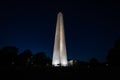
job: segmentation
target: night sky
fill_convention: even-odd
[[[0,1],[0,48],[4,47],[5,46],[15,46],[19,49],[19,53],[27,49],[30,49],[33,53],[34,54],[38,52],[44,52],[51,58],[52,58],[53,46],[54,42],[55,30],[56,26],[57,14],[58,12],[62,12],[64,17],[65,34],[66,38],[67,54],[69,59],[78,59],[82,61],[88,61],[93,57],[97,58],[100,62],[106,61],[105,60],[105,58],[109,49],[113,47],[115,41],[120,35],[120,7],[119,3],[114,1],[114,2],[110,0],[76,0],[78,1],[72,0],[68,0],[70,1],[64,0],[57,0],[51,1],[53,0],[46,1],[48,0],[31,1],[19,0],[21,1],[16,0],[18,1]]]

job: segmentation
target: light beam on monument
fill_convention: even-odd
[[[65,40],[64,26],[63,15],[60,11],[57,16],[57,20],[56,29],[55,38],[54,47],[53,54],[52,65],[55,66],[61,66],[59,65],[64,66],[68,66],[67,57],[66,45]]]

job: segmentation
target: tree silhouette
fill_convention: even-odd
[[[33,56],[32,61],[34,65],[45,66],[46,66],[47,60],[47,58],[44,52],[39,52]]]
[[[18,55],[16,63],[18,66],[26,66],[31,64],[31,60],[32,52],[28,49],[26,50],[19,55]]]
[[[99,62],[96,58],[92,58],[90,61],[90,63],[92,66],[96,66],[100,63]]]
[[[107,62],[112,65],[120,65],[120,38],[118,38],[115,43],[114,47],[109,50],[107,57]]]
[[[97,68],[101,65],[99,65],[99,62],[96,58],[92,58],[90,61],[90,67],[91,71],[95,71],[100,70]]]
[[[120,64],[120,49],[117,49],[113,48],[111,49],[110,49],[108,53],[107,60],[109,64],[116,65]]]
[[[120,49],[120,38],[118,38],[115,43],[114,46],[114,48]]]
[[[52,66],[51,63],[52,65],[52,61],[48,56],[46,59],[46,64],[47,62],[46,66]]]
[[[16,58],[17,56],[18,48],[17,48],[14,46],[5,46],[7,47],[3,47],[0,51],[0,65],[7,66],[15,63]]]

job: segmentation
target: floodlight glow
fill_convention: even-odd
[[[67,66],[68,65],[67,58],[66,46],[65,39],[64,29],[63,16],[61,12],[59,12],[57,16],[57,20],[56,29],[55,38],[54,47],[53,54],[52,65],[55,66],[59,66],[59,65],[63,66]]]

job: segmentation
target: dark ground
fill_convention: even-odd
[[[73,80],[77,79],[77,80],[81,79],[79,80],[84,79],[109,79],[111,78],[118,79],[119,77],[120,66],[115,66],[117,67],[107,68],[108,67],[104,68],[106,67],[102,68],[101,67],[93,68],[89,68],[91,69],[85,68],[66,67],[62,68],[64,67],[54,68],[56,67],[52,68],[54,67],[41,67],[43,68],[37,67],[1,67],[0,71],[1,75],[1,79],[0,80],[10,79],[14,80],[12,79],[19,80],[17,79],[24,80],[24,79],[31,80],[48,80],[46,79],[53,80],[63,80],[61,79],[65,80],[63,79],[71,80],[69,79]]]

